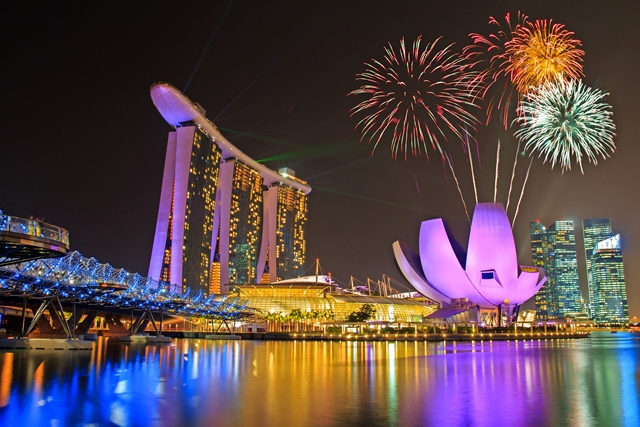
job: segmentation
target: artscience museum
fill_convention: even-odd
[[[544,271],[540,268],[519,265],[512,228],[502,203],[478,203],[475,208],[471,224],[467,251],[454,238],[442,218],[425,221],[421,225],[419,239],[419,254],[414,253],[405,242],[397,241],[393,244],[394,254],[399,267],[407,280],[423,295],[437,302],[450,313],[452,307],[462,309],[473,307],[491,313],[494,320],[496,316],[503,321],[510,322],[516,320],[521,304],[533,296],[543,285],[545,281]],[[432,316],[438,317],[437,311]]]

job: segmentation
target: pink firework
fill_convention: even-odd
[[[380,142],[387,138],[391,139],[391,151],[394,159],[399,152],[404,152],[405,160],[409,151],[414,156],[425,154],[428,159],[428,145],[444,159],[446,154],[442,144],[452,136],[466,144],[464,135],[472,137],[470,133],[479,122],[473,113],[477,106],[473,100],[478,99],[477,88],[472,83],[476,77],[476,72],[463,72],[464,58],[452,51],[452,43],[441,50],[436,49],[439,38],[421,48],[422,38],[418,37],[409,48],[402,37],[400,47],[397,51],[390,43],[385,49],[384,59],[380,61],[373,59],[366,66],[366,70],[355,78],[363,84],[348,94],[367,97],[351,109],[351,115],[366,114],[355,126],[361,130],[362,138],[374,143],[374,152]]]

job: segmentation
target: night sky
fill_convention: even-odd
[[[581,218],[610,217],[614,232],[622,234],[630,316],[640,315],[640,236],[638,190],[640,184],[638,104],[640,85],[637,75],[640,46],[640,3],[629,1],[488,1],[330,1],[76,2],[63,7],[48,3],[4,2],[0,5],[1,63],[0,209],[12,216],[38,215],[70,231],[72,248],[91,258],[147,275],[160,193],[167,134],[171,129],[150,101],[149,88],[155,82],[169,82],[205,108],[208,116],[235,146],[274,169],[290,167],[311,185],[307,234],[307,266],[312,274],[315,258],[343,284],[353,277],[379,279],[385,274],[404,282],[393,258],[391,244],[400,238],[416,249],[421,221],[443,216],[465,246],[469,228],[455,183],[438,156],[392,160],[387,141],[374,154],[355,128],[357,120],[348,114],[358,100],[346,94],[359,86],[354,77],[371,58],[382,59],[387,42],[397,46],[401,37],[431,41],[440,36],[460,49],[470,42],[469,32],[489,33],[488,17],[521,11],[533,19],[551,19],[564,24],[583,43],[585,82],[608,91],[617,129],[616,150],[608,160],[563,173],[535,158],[514,231],[521,264],[530,265],[529,221],[539,220],[547,226],[557,220],[575,220],[582,293],[587,297],[581,233]],[[475,164],[480,201],[492,201],[497,138],[502,141],[498,200],[505,203],[516,144],[511,132],[492,124],[477,131],[479,162]],[[459,156],[455,166],[468,204],[474,203],[470,172],[458,143],[452,142],[449,148]],[[511,219],[526,168],[519,167],[509,213]]]

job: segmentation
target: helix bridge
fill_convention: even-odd
[[[134,313],[137,320],[131,323],[130,333],[134,334],[150,321],[159,333],[162,329],[162,316],[166,314],[190,318],[201,318],[218,320],[225,323],[250,317],[255,313],[247,306],[248,302],[235,296],[221,295],[208,295],[188,289],[184,292],[177,286],[98,262],[95,258],[86,258],[76,251],[68,251],[69,239],[66,230],[40,221],[0,215],[0,303],[22,302],[23,323],[22,336],[28,335],[47,309],[58,318],[67,336],[73,337],[78,323],[76,307],[85,311],[130,314],[133,321]],[[39,302],[30,325],[25,324],[26,303]],[[156,324],[154,314],[160,317],[160,330]],[[66,320],[65,312],[72,312],[71,318]]]

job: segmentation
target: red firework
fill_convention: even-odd
[[[348,95],[363,95],[367,97],[351,109],[351,115],[366,114],[355,127],[361,129],[362,140],[368,139],[369,143],[374,142],[373,151],[386,136],[391,137],[391,151],[394,159],[400,151],[405,153],[405,160],[409,151],[415,156],[424,154],[428,157],[427,145],[444,158],[446,153],[441,144],[452,136],[464,142],[466,136],[472,137],[467,129],[474,130],[479,121],[472,112],[477,106],[474,101],[478,97],[476,86],[471,83],[477,78],[475,72],[463,72],[465,59],[453,52],[451,44],[440,50],[435,48],[440,38],[421,49],[421,35],[413,43],[411,47],[406,46],[403,37],[400,41],[400,47],[397,51],[390,43],[385,49],[384,59],[380,61],[373,59],[367,64],[364,72],[356,76],[356,80],[363,83],[358,89],[351,91]]]
[[[513,23],[509,12],[505,17],[505,26],[491,16],[488,23],[494,27],[496,31],[485,36],[477,33],[471,33],[472,43],[463,49],[463,55],[469,62],[468,69],[477,71],[473,84],[485,102],[486,124],[490,122],[492,115],[500,114],[500,121],[506,130],[509,126],[509,115],[515,111],[514,103],[517,104],[518,94],[513,84],[513,70],[510,70],[511,59],[507,52],[507,45],[515,36],[518,30],[527,23],[527,16],[518,12],[517,19]]]

